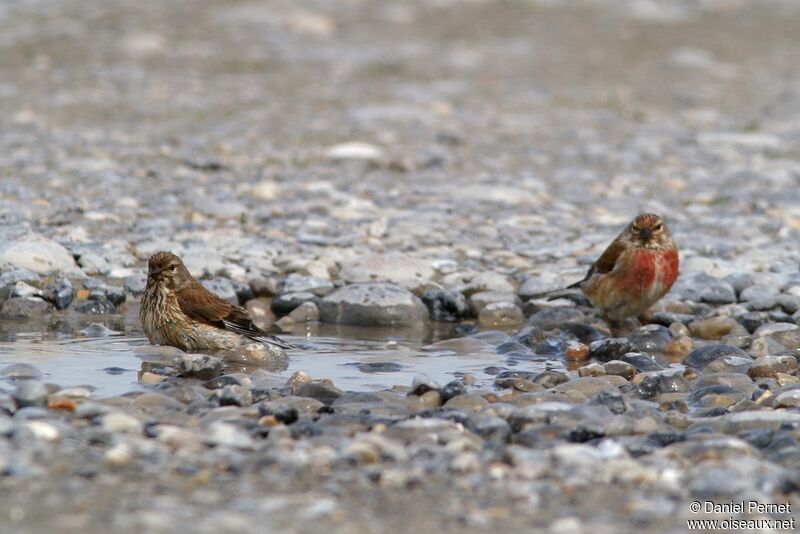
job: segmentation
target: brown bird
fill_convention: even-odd
[[[207,351],[228,350],[252,342],[258,342],[272,345],[285,349],[295,348],[290,344],[257,328],[246,309],[233,305],[210,292],[191,275],[180,258],[171,252],[161,251],[150,257],[148,264],[148,279],[141,303],[140,318],[144,332],[151,343],[176,347],[186,351]]]
[[[634,218],[591,266],[584,278],[565,289],[580,288],[594,306],[603,312],[604,317],[610,324],[636,315],[642,323],[646,322],[642,314],[667,293],[678,277],[679,261],[678,249],[668,228],[660,216],[653,214],[642,214]],[[547,292],[552,296],[555,292]]]
[[[679,261],[678,249],[668,228],[660,216],[653,214],[642,214],[633,219],[592,265],[583,280],[569,287],[580,287],[595,307],[603,311],[606,318],[614,321],[636,316],[644,323],[643,313],[667,293],[678,277]]]

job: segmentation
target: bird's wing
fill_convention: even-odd
[[[212,293],[199,283],[195,283],[177,292],[177,298],[179,306],[183,313],[193,320],[231,331],[249,338],[255,341],[272,344],[287,349],[295,348],[292,345],[259,329],[253,322],[249,315],[244,309],[233,305]]]
[[[610,272],[615,268],[617,261],[625,250],[625,245],[618,240],[612,242],[595,262],[592,267],[596,273],[606,273]]]
[[[568,289],[580,287],[591,278],[594,274],[598,273],[602,274],[611,272],[615,268],[617,261],[625,250],[625,245],[618,240],[614,240],[605,250],[597,260],[590,267],[583,279],[566,287]]]

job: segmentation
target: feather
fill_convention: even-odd
[[[192,320],[236,333],[258,342],[273,344],[285,349],[295,348],[293,345],[267,333],[257,327],[247,312],[242,308],[231,304],[212,293],[194,279],[189,285],[177,291],[177,299],[181,311]]]

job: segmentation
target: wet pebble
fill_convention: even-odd
[[[461,292],[435,289],[426,292],[422,295],[421,299],[428,309],[431,320],[435,321],[452,322],[456,322],[466,318],[470,315],[470,309],[466,299]]]
[[[701,370],[705,368],[711,362],[719,358],[730,356],[745,358],[751,358],[746,352],[736,347],[722,344],[714,344],[700,347],[691,352],[688,357],[684,360],[685,365]]]
[[[173,364],[180,376],[193,377],[207,380],[222,373],[224,365],[222,359],[204,354],[182,354],[174,359]]]

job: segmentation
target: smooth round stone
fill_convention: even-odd
[[[430,315],[430,319],[434,321],[451,322],[457,322],[470,316],[470,308],[464,295],[461,292],[436,289],[427,291],[422,295],[421,299],[428,309]]]
[[[56,273],[60,274],[80,276],[83,274],[71,253],[61,245],[36,233],[29,233],[23,237],[0,248],[0,260],[20,269],[26,269],[44,275]]]
[[[683,360],[690,354],[695,347],[693,340],[687,336],[682,336],[674,338],[666,347],[664,353],[665,355],[673,360]]]
[[[699,370],[704,369],[708,364],[717,359],[728,356],[734,356],[744,358],[751,358],[746,352],[739,348],[729,345],[715,344],[697,348],[691,352],[688,357],[684,360],[684,364]]]
[[[323,322],[367,326],[420,326],[426,324],[428,319],[428,310],[419,298],[403,288],[390,284],[369,283],[346,286],[337,290],[324,298],[320,306],[320,317]]]
[[[466,390],[465,385],[462,381],[457,380],[453,380],[445,385],[440,391],[442,402],[447,402],[452,398],[461,395],[466,394]]]
[[[478,315],[478,321],[483,327],[496,328],[506,328],[518,326],[524,323],[525,319],[521,309],[513,303],[507,302],[494,302],[487,305],[481,309]]]
[[[109,432],[116,433],[141,433],[143,429],[143,423],[136,418],[127,414],[120,412],[113,412],[103,415],[100,419],[100,424],[103,429]]]
[[[800,295],[786,293],[779,294],[777,299],[777,303],[785,313],[789,314],[793,314],[800,310]]]
[[[779,344],[787,349],[791,350],[800,348],[800,326],[793,323],[768,323],[759,327],[753,334],[754,338],[762,338],[767,337]]]
[[[601,391],[589,399],[589,405],[598,406],[603,406],[613,413],[618,415],[626,412],[629,407],[623,396],[618,390],[610,389],[606,389]]]
[[[757,357],[785,352],[786,348],[775,340],[770,336],[765,336],[759,338],[753,339],[748,350],[753,357]]]
[[[284,316],[289,314],[304,303],[308,302],[319,303],[319,297],[309,292],[300,292],[296,293],[288,293],[282,294],[273,299],[270,305],[270,309],[278,316]]]
[[[468,297],[476,293],[489,291],[493,292],[508,293],[514,293],[515,287],[507,277],[499,273],[491,272],[488,271],[479,273],[471,278],[465,287],[462,292]]]
[[[222,373],[224,366],[223,359],[204,354],[181,354],[173,360],[173,364],[176,368],[179,376],[195,377],[207,380]]]
[[[472,294],[468,299],[468,303],[470,308],[471,314],[478,316],[485,307],[491,304],[504,302],[512,304],[519,307],[521,303],[517,296],[511,292],[485,291]]]
[[[297,396],[304,397],[308,397],[319,401],[326,405],[331,405],[337,398],[341,396],[344,392],[328,381],[315,381],[317,380],[304,384],[297,392]]]
[[[438,407],[443,403],[442,398],[439,391],[434,390],[430,390],[422,394],[419,398],[421,405],[426,409],[434,409]]]
[[[740,272],[738,273],[733,273],[725,277],[724,280],[733,288],[737,295],[741,293],[746,288],[754,284],[753,276],[750,273]]]
[[[640,327],[634,333],[627,338],[632,343],[642,352],[664,352],[665,347],[672,341],[672,335],[667,327],[660,325],[653,324]]]
[[[766,284],[756,284],[748,286],[741,291],[739,296],[741,301],[746,302],[765,298],[766,297],[771,297],[776,299],[779,292],[778,287]]]
[[[557,385],[554,389],[560,391],[564,391],[571,390],[580,392],[589,398],[610,387],[617,388],[630,383],[621,376],[600,376],[598,377],[579,377],[562,384]]]
[[[734,356],[728,356],[719,358],[709,363],[704,370],[705,373],[726,373],[730,372],[739,373],[748,373],[753,364],[754,360],[749,357],[746,358]]]
[[[665,368],[667,364],[663,357],[657,355],[645,353],[631,352],[626,354],[617,360],[610,360],[613,361],[619,361],[633,366],[636,372],[658,371]],[[615,373],[606,373],[609,374],[617,374]]]
[[[413,380],[410,393],[419,396],[430,390],[440,390],[441,386],[438,382],[426,374],[422,373],[418,373]]]
[[[0,308],[0,317],[7,319],[30,320],[41,320],[50,314],[54,308],[51,304],[41,298],[33,297],[13,297],[3,302]]]
[[[568,307],[561,306],[557,307],[547,308],[534,313],[528,320],[528,325],[544,330],[556,329],[562,327],[568,323],[581,322],[585,317],[583,312],[573,307]]]
[[[609,338],[592,342],[589,346],[590,356],[600,361],[607,361],[619,359],[627,353],[636,351],[637,347],[625,338]]]
[[[482,397],[475,394],[469,393],[453,397],[447,401],[444,405],[446,408],[463,410],[464,411],[481,411],[489,405],[488,401]]]
[[[606,374],[621,376],[629,380],[636,374],[636,368],[632,365],[630,363],[618,360],[611,360],[603,365]]]
[[[722,305],[736,302],[737,298],[735,290],[729,283],[720,280],[713,284],[707,286],[700,291],[700,301],[714,305]]]
[[[380,281],[384,281],[414,292],[428,284],[436,274],[432,260],[422,259],[399,253],[390,253],[388,254],[375,254],[357,257],[351,261],[345,262],[339,272],[339,278],[347,283],[368,283]]]
[[[582,367],[578,369],[578,373],[580,377],[589,376],[602,376],[606,374],[605,368],[601,364],[593,362]]]
[[[739,317],[739,321],[746,330],[751,333],[755,332],[759,327],[770,322],[770,317],[768,313],[764,312],[748,312]]]
[[[691,335],[702,339],[713,340],[717,340],[732,333],[739,333],[746,334],[745,329],[734,319],[730,317],[721,317],[717,316],[691,322],[688,326]]]
[[[762,356],[753,361],[748,374],[752,378],[775,377],[777,373],[794,374],[798,369],[798,364],[795,356]]]
[[[10,378],[17,379],[36,379],[42,377],[42,372],[38,369],[31,365],[23,363],[15,363],[6,366],[0,369],[0,375]]]
[[[794,389],[792,390],[785,391],[777,395],[773,401],[772,406],[776,408],[793,408],[800,407],[800,389]]]
[[[310,293],[322,297],[331,293],[334,289],[333,283],[328,279],[319,278],[292,273],[284,278],[278,283],[277,290],[278,294],[291,293]]]
[[[578,361],[587,361],[590,357],[590,349],[586,344],[578,342],[568,342],[566,347],[565,354],[567,361],[577,362]]]
[[[778,305],[778,295],[765,295],[758,298],[754,298],[750,300],[746,301],[748,309],[755,311],[767,311],[777,307]]]
[[[17,385],[12,394],[18,409],[29,407],[45,407],[47,404],[47,399],[49,392],[47,387],[44,383],[34,380],[21,380]]]
[[[566,374],[555,371],[544,371],[535,376],[532,381],[534,383],[548,389],[569,381],[569,378]]]

